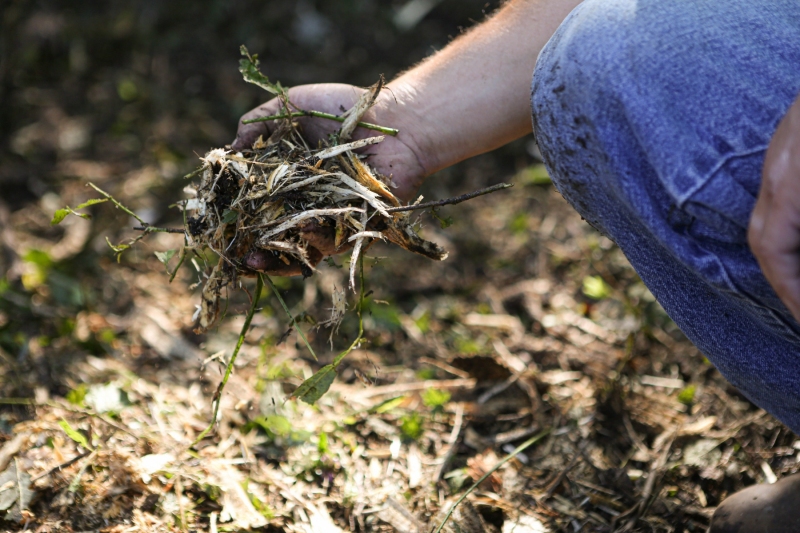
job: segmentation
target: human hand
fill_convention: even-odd
[[[372,168],[393,182],[392,192],[401,200],[412,200],[427,173],[423,151],[418,148],[412,125],[413,119],[393,97],[391,89],[386,88],[381,91],[374,105],[363,116],[362,121],[399,129],[398,136],[386,136],[383,142],[363,148],[360,152],[369,156],[367,161]],[[314,84],[295,87],[288,91],[290,102],[299,109],[309,111],[319,111],[339,116],[353,106],[365,89],[343,84]],[[243,124],[246,120],[279,114],[281,104],[277,97],[244,114],[240,121],[236,138],[232,144],[234,150],[248,149],[260,135],[266,137],[276,128],[276,121],[271,121]],[[301,117],[296,119],[300,124],[305,140],[313,146],[341,127],[341,122],[315,117]],[[357,128],[352,137],[356,140],[382,134],[363,128]]]
[[[403,115],[402,108],[393,97],[390,89],[384,89],[379,95],[373,107],[362,116],[362,121],[400,129],[397,137],[385,136],[383,142],[366,147],[359,152],[368,155],[367,162],[376,171],[389,179],[394,194],[403,201],[413,198],[423,179],[428,173],[421,159],[411,128],[404,125],[414,123],[411,117]],[[289,90],[289,101],[299,109],[318,111],[338,115],[352,107],[363,93],[364,89],[342,84],[319,84],[295,87]],[[236,139],[232,144],[233,150],[242,150],[250,147],[259,136],[268,137],[277,125],[276,120],[243,125],[242,121],[279,114],[281,105],[277,98],[267,102],[245,114],[240,121]],[[310,221],[300,228],[300,237],[306,242],[309,263],[315,265],[325,256],[346,251],[350,246],[335,247],[333,228],[319,226],[315,221]],[[250,269],[280,276],[288,276],[302,274],[309,275],[309,270],[295,261],[286,264],[275,254],[265,251],[256,251],[245,256],[245,263]],[[313,146],[341,127],[341,123],[319,117],[301,117],[296,119],[300,124],[305,140]],[[357,128],[353,135],[353,140],[379,135],[376,131]]]
[[[796,319],[800,321],[800,97],[798,97],[780,123],[771,140],[765,156],[760,192],[749,223],[748,242],[767,279]]]

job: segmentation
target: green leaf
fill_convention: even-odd
[[[423,427],[423,418],[418,413],[414,412],[403,416],[401,419],[401,433],[410,440],[417,440],[422,436],[424,428]]]
[[[167,267],[169,262],[171,258],[175,255],[176,251],[175,249],[170,249],[163,252],[159,252],[157,251],[153,253],[161,263]]]
[[[83,209],[90,206],[98,204],[107,202],[109,200],[106,198],[94,198],[96,199],[91,199],[81,204],[75,208],[73,209]]]
[[[443,407],[451,398],[451,394],[447,391],[434,388],[429,388],[423,393],[422,398],[424,404],[429,407],[434,409]]]
[[[88,450],[92,450],[93,449],[89,443],[85,435],[80,432],[72,427],[63,417],[59,424],[64,431],[68,437],[74,441],[82,447]]]
[[[273,438],[277,436],[283,437],[289,435],[292,430],[291,422],[286,417],[279,415],[270,415],[266,417],[261,416],[256,418],[254,422],[257,426],[261,427],[265,432]]]
[[[329,449],[328,444],[328,436],[326,432],[320,433],[317,447],[319,454],[323,454],[327,453]]]
[[[391,398],[379,404],[375,407],[371,409],[371,411],[378,414],[382,414],[390,411],[398,407],[406,400],[406,396],[402,395],[397,397]]]
[[[438,215],[436,208],[432,208],[431,211],[432,216],[439,222],[441,228],[446,229],[454,224],[453,218],[448,216],[443,218]]]
[[[222,216],[221,222],[225,224],[229,224],[237,220],[239,214],[236,210],[225,209]]]
[[[270,82],[268,78],[260,72],[258,56],[256,55],[251,56],[246,46],[241,45],[240,49],[241,55],[245,57],[241,59],[239,69],[245,81],[256,85],[275,95],[282,94],[281,87]]]
[[[88,391],[88,388],[86,384],[81,384],[74,389],[69,391],[66,396],[66,400],[71,404],[79,406],[83,406],[86,395]]]
[[[44,251],[36,249],[30,249],[22,256],[23,260],[34,265],[44,271],[48,270],[52,265],[52,260],[49,254]]]
[[[65,219],[67,215],[71,214],[86,219],[90,219],[92,215],[76,212],[75,210],[84,208],[109,201],[107,198],[101,198],[99,199],[91,199],[81,204],[73,209],[68,206],[55,212],[53,218],[50,223],[52,226],[57,225]]]
[[[590,298],[597,300],[601,300],[608,297],[611,293],[611,287],[599,276],[588,276],[583,279],[582,290],[583,294]]]
[[[328,391],[336,376],[336,367],[331,364],[325,366],[316,373],[302,383],[294,392],[293,396],[308,404],[312,405]]]
[[[52,227],[53,226],[60,224],[66,217],[71,211],[69,208],[60,209],[55,212],[53,218],[50,223]]]
[[[687,404],[691,404],[694,400],[695,395],[696,391],[696,385],[691,384],[680,391],[677,398],[680,403]]]

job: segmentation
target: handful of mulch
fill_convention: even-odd
[[[364,93],[355,106],[344,114],[342,127],[329,143],[314,147],[309,146],[293,118],[306,112],[289,113],[291,104],[282,91],[285,112],[268,139],[259,138],[249,150],[234,154],[224,149],[214,149],[202,158],[201,181],[195,192],[196,197],[186,202],[186,230],[189,248],[201,249],[206,247],[219,255],[219,260],[205,283],[198,319],[199,329],[204,330],[214,324],[219,314],[221,291],[240,276],[251,276],[261,272],[279,275],[300,271],[304,276],[312,276],[316,264],[325,256],[353,249],[350,261],[350,284],[353,289],[358,256],[374,241],[380,239],[433,259],[442,260],[449,254],[439,246],[420,238],[413,229],[409,209],[402,206],[389,187],[389,178],[378,174],[354,150],[384,141],[384,135],[348,142],[364,113],[374,102],[382,87],[380,82]]]

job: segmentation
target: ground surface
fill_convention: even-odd
[[[516,188],[439,211],[455,223],[446,229],[425,213],[423,233],[452,251],[448,261],[437,263],[383,246],[370,248],[365,277],[371,294],[365,321],[368,342],[344,360],[331,391],[313,407],[286,397],[355,337],[357,325],[351,312],[329,346],[329,331],[312,327],[330,313],[332,289],[345,284],[346,256],[306,280],[278,280],[280,290],[321,359],[314,362],[273,295],[265,294],[222,400],[221,423],[193,450],[189,447],[211,419],[211,400],[250,304],[244,291],[231,292],[227,315],[218,328],[201,337],[192,333],[192,315],[199,300],[197,269],[187,264],[172,283],[153,252],[180,247],[180,236],[156,235],[115,261],[105,237],[116,243],[135,235],[126,216],[106,204],[89,208],[92,220],[71,217],[55,229],[48,224],[55,210],[96,196],[84,183],[93,181],[157,225],[181,224],[169,204],[184,197],[182,177],[205,151],[231,141],[238,116],[263,97],[240,81],[236,66],[239,43],[262,55],[265,73],[289,85],[312,81],[345,81],[368,86],[381,72],[390,77],[427,54],[482,16],[482,2],[446,0],[406,31],[394,16],[405,2],[286,2],[261,2],[106,3],[102,9],[65,2],[12,2],[3,9],[0,61],[0,333],[0,495],[0,529],[49,531],[212,531],[257,529],[299,531],[423,531],[442,522],[440,511],[529,436],[547,435],[488,477],[457,510],[454,523],[462,531],[704,531],[714,506],[736,489],[798,470],[798,437],[740,396],[677,331],[612,243],[585,225],[545,180],[529,138],[458,166],[431,179],[423,192],[428,199],[448,197],[505,180]]]

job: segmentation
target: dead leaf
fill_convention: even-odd
[[[31,479],[30,475],[20,469],[17,458],[0,476],[0,511],[6,511],[5,519],[17,522],[23,521],[23,514],[27,509],[33,497],[34,493],[30,488]]]

